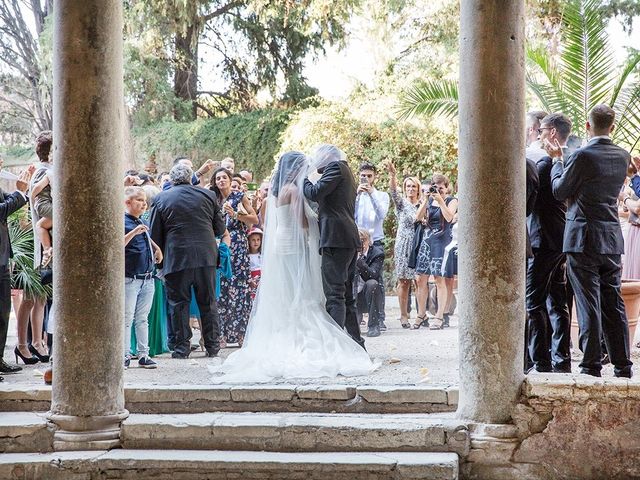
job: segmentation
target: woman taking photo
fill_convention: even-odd
[[[429,329],[438,330],[443,327],[443,319],[448,298],[448,292],[447,283],[442,272],[442,265],[446,246],[451,242],[452,237],[451,230],[453,221],[457,211],[458,201],[452,196],[448,196],[449,180],[445,175],[435,174],[432,179],[432,183],[421,204],[416,215],[416,222],[422,222],[425,227],[422,240],[419,246],[416,265],[417,283],[418,317],[412,328],[418,329],[426,319],[427,303],[429,290],[428,286],[429,276],[433,276],[436,284],[438,309],[436,315],[429,322]]]
[[[406,177],[402,184],[402,194],[397,190],[396,169],[392,161],[387,161],[387,168],[389,173],[390,189],[391,198],[395,207],[397,230],[394,249],[395,272],[398,283],[398,298],[401,312],[400,321],[403,328],[410,328],[408,305],[408,299],[411,283],[415,276],[415,269],[408,267],[409,259],[414,239],[414,225],[420,200],[420,181],[415,177]]]
[[[251,309],[250,264],[248,254],[248,241],[247,236],[248,228],[258,222],[257,216],[247,196],[241,191],[231,191],[232,173],[224,168],[219,168],[213,173],[211,190],[214,191],[224,213],[226,226],[231,238],[231,262],[232,276],[228,279],[222,276],[220,283],[220,297],[218,301],[218,307],[220,319],[221,336],[220,347],[225,348],[227,343],[237,343],[242,346]]]

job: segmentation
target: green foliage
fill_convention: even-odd
[[[28,210],[22,209],[10,215],[8,222],[9,237],[11,242],[13,253],[12,264],[13,262],[12,288],[21,288],[27,298],[45,298],[51,295],[52,291],[52,285],[43,286],[40,282],[40,275],[37,269],[34,268],[34,235]]]
[[[589,112],[596,104],[607,103],[618,112],[617,126],[613,134],[614,140],[628,148],[635,146],[640,138],[640,84],[636,77],[640,63],[640,55],[636,52],[630,55],[625,65],[620,69],[614,64],[613,55],[606,31],[606,19],[601,9],[603,4],[602,0],[571,0],[566,3],[562,17],[560,56],[555,62],[543,49],[529,49],[527,53],[529,64],[534,68],[527,73],[527,84],[547,111],[565,113],[572,119],[574,131],[577,135],[584,137],[586,133],[584,127]]]
[[[322,143],[332,143],[341,148],[347,154],[351,168],[356,171],[361,162],[368,161],[378,165],[386,159],[394,160],[399,176],[408,175],[417,176],[422,179],[429,179],[434,172],[443,173],[455,182],[457,175],[457,140],[454,132],[443,132],[432,127],[420,127],[404,122],[392,120],[378,123],[354,117],[347,105],[327,104],[297,112],[283,135],[281,151],[298,150],[310,154],[315,146]],[[380,188],[385,188],[389,181],[384,173],[380,179]]]
[[[256,179],[264,178],[271,172],[275,157],[280,148],[280,136],[287,126],[291,115],[291,110],[260,110],[252,112],[214,119],[199,119],[193,122],[185,123],[166,121],[152,125],[134,128],[133,133],[137,163],[141,165],[153,155],[160,166],[168,168],[175,157],[179,155],[185,155],[192,159],[195,165],[201,165],[208,157],[218,161],[227,156],[233,157],[236,161],[236,169],[248,169],[253,171]]]
[[[414,115],[428,116],[427,117],[440,115],[446,118],[452,119],[456,117],[458,112],[458,85],[457,81],[442,80],[440,81],[424,81],[419,83],[408,89],[401,98],[398,112],[401,118],[406,119]]]

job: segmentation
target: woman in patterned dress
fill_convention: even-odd
[[[426,226],[418,253],[416,266],[417,282],[418,316],[413,328],[418,329],[426,318],[427,299],[429,291],[428,284],[429,276],[433,275],[436,284],[438,304],[438,310],[435,316],[429,322],[429,329],[438,330],[443,327],[443,319],[447,302],[448,293],[447,284],[442,272],[442,267],[445,249],[452,239],[451,228],[457,210],[458,202],[454,197],[447,195],[449,184],[448,178],[443,175],[435,174],[432,179],[432,184],[428,194],[418,209],[415,221],[421,221]]]
[[[213,173],[211,190],[215,192],[218,200],[223,209],[226,225],[231,238],[231,257],[232,277],[228,279],[222,276],[220,283],[221,294],[218,302],[221,336],[220,342],[221,348],[225,348],[227,343],[237,343],[242,346],[251,308],[251,291],[249,283],[250,273],[247,232],[249,227],[258,221],[257,217],[249,199],[243,192],[231,190],[232,175],[230,171],[220,167]]]
[[[410,253],[412,248],[414,237],[414,225],[420,200],[420,180],[415,177],[406,177],[402,184],[402,194],[398,191],[396,177],[396,169],[392,161],[388,161],[387,166],[389,174],[391,197],[395,207],[397,223],[397,229],[394,252],[395,271],[398,283],[398,297],[401,313],[400,321],[403,328],[410,328],[408,306],[409,289],[412,281],[415,277],[415,270],[408,266]]]

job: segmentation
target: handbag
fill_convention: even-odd
[[[408,267],[414,269],[416,268],[418,254],[422,240],[425,228],[422,222],[414,222],[414,235],[412,244],[412,248],[409,256],[408,263]]]
[[[40,281],[43,286],[47,285],[52,284],[53,276],[52,268],[50,267],[38,267],[38,272],[40,276]]]

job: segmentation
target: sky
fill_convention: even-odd
[[[320,95],[326,98],[336,100],[348,96],[353,87],[359,82],[370,85],[374,77],[374,62],[365,42],[358,38],[353,38],[345,50],[339,51],[332,49],[328,50],[327,55],[321,58],[316,62],[309,62],[305,69],[305,75],[311,85],[320,91]],[[635,28],[630,36],[624,31],[620,23],[613,18],[607,30],[616,56],[617,63],[622,63],[626,57],[626,47],[634,47],[640,50],[640,19],[636,19]]]

